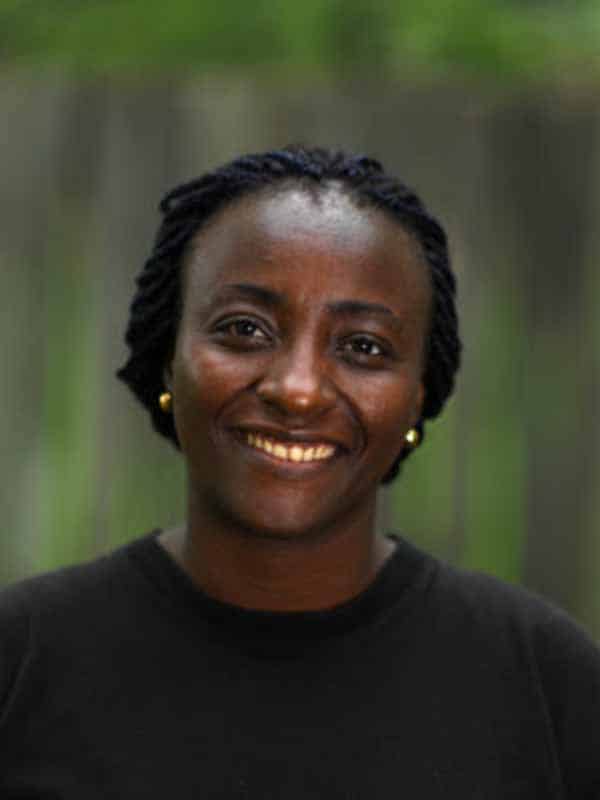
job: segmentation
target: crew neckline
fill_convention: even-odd
[[[395,542],[396,546],[371,583],[355,597],[329,609],[287,612],[249,609],[224,602],[211,596],[195,584],[187,574],[157,540],[163,529],[156,529],[124,547],[127,555],[160,593],[180,614],[194,620],[194,624],[207,623],[213,633],[238,642],[277,642],[277,649],[302,646],[311,641],[318,641],[335,637],[370,623],[411,594],[410,590],[417,585],[423,585],[434,568],[435,560],[395,533],[386,535]]]

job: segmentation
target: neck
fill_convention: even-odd
[[[241,529],[233,524],[218,525],[199,508],[189,505],[187,522],[179,527],[163,533],[159,541],[199,587],[218,600],[241,607],[275,611],[321,610],[334,607],[353,598],[369,585],[393,549],[393,543],[375,534],[375,497],[362,513],[335,525],[326,531],[284,538]]]

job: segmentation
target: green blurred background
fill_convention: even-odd
[[[0,346],[2,398],[0,470],[5,527],[0,542],[0,579],[3,583],[91,556],[183,516],[183,468],[177,453],[150,430],[148,417],[112,376],[125,354],[122,338],[134,277],[150,248],[159,196],[174,184],[240,153],[301,141],[372,153],[418,190],[449,229],[459,286],[465,357],[457,392],[440,421],[429,425],[427,441],[382,500],[381,521],[444,558],[526,584],[568,609],[600,638],[600,281],[596,262],[600,248],[600,3],[596,0],[426,0],[420,3],[323,0],[206,4],[184,0],[160,4],[154,0],[0,0],[0,214]]]

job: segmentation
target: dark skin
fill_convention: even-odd
[[[173,397],[173,412],[188,476],[187,523],[160,536],[161,543],[198,586],[222,601],[248,608],[283,611],[333,608],[359,594],[373,579],[394,546],[375,532],[375,512],[379,483],[405,445],[404,434],[419,420],[424,399],[423,371],[431,298],[428,272],[414,238],[382,211],[360,206],[334,185],[315,196],[299,188],[260,193],[234,202],[211,219],[190,244],[184,264],[184,303],[174,357],[164,376]]]

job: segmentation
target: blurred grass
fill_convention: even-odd
[[[36,506],[43,511],[39,524],[39,533],[33,565],[36,570],[48,569],[59,563],[83,559],[93,548],[95,493],[97,479],[95,474],[96,444],[94,437],[99,376],[96,367],[98,308],[94,301],[89,272],[81,269],[63,247],[63,243],[74,236],[67,237],[55,236],[48,254],[48,263],[62,266],[44,269],[43,305],[44,325],[42,395]]]
[[[80,72],[107,74],[139,73],[145,76],[172,71],[207,69],[236,69],[250,66],[316,73],[342,69],[377,69],[402,77],[437,76],[446,80],[455,75],[504,79],[556,77],[573,70],[584,76],[600,72],[600,6],[597,0],[519,3],[512,0],[426,0],[418,5],[404,0],[371,3],[365,0],[255,0],[251,7],[239,0],[219,4],[180,0],[167,4],[158,0],[86,0],[2,0],[0,7],[0,59],[9,66],[59,66]]]
[[[524,414],[525,400],[520,394],[525,383],[521,379],[526,352],[523,345],[526,336],[521,305],[522,297],[516,287],[497,285],[490,279],[486,288],[495,299],[486,309],[485,323],[481,326],[477,349],[478,390],[471,415],[468,440],[463,444],[468,450],[465,461],[467,470],[464,565],[471,568],[482,569],[510,581],[518,581],[521,576],[523,550],[527,532],[527,517],[526,448]],[[532,394],[536,395],[536,387],[529,384]]]
[[[488,285],[488,290],[495,300],[486,310],[486,318],[477,344],[467,341],[468,357],[477,376],[476,385],[470,385],[468,425],[460,426],[455,399],[451,400],[440,419],[427,424],[427,436],[422,449],[407,464],[401,479],[392,491],[393,520],[398,528],[407,530],[424,548],[452,561],[458,560],[464,567],[482,569],[506,580],[516,582],[521,578],[523,547],[527,533],[526,476],[526,447],[523,420],[523,400],[519,395],[519,367],[524,356],[521,312],[517,297],[505,287]],[[459,392],[465,376],[458,374]]]

